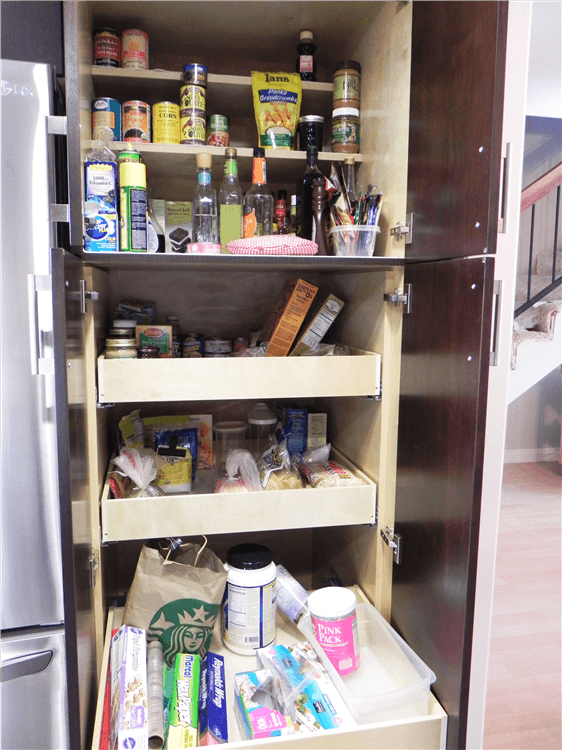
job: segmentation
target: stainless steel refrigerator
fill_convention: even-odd
[[[4,750],[57,750],[79,746],[78,667],[72,517],[69,488],[70,482],[66,367],[63,336],[56,331],[66,324],[59,300],[65,286],[60,271],[55,271],[52,259],[64,255],[57,247],[57,219],[66,218],[57,191],[66,167],[56,158],[56,132],[64,132],[64,118],[55,116],[54,70],[48,65],[1,60],[1,129],[1,385],[2,393],[1,416],[1,710],[0,747]]]

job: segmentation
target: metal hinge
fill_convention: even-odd
[[[382,538],[385,543],[393,552],[394,561],[397,565],[401,563],[402,555],[402,539],[401,535],[395,534],[394,531],[387,526],[384,531],[381,528],[380,533]]]
[[[410,244],[413,240],[414,218],[414,212],[407,215],[405,225],[401,222],[397,222],[396,226],[390,229],[390,234],[400,240],[405,236],[405,244]]]
[[[396,306],[400,305],[404,305],[404,313],[407,314],[411,313],[412,299],[412,284],[405,284],[404,290],[396,289],[394,293],[384,294],[384,300],[392,303]]]
[[[80,288],[78,292],[68,292],[68,296],[71,300],[80,302],[80,312],[84,315],[87,311],[87,301],[99,301],[99,293],[95,291],[90,291],[86,289],[86,280],[81,279],[79,283]]]
[[[53,135],[67,135],[67,117],[65,116],[49,115],[51,116],[47,116],[47,130],[48,134]]]
[[[92,548],[88,560],[89,576],[90,586],[91,590],[95,588],[96,580],[96,575],[99,568],[99,555],[98,551]]]

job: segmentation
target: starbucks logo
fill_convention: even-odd
[[[168,603],[159,609],[152,618],[148,631],[148,640],[158,640],[162,643],[164,658],[169,666],[173,666],[176,654],[183,653],[198,654],[203,658],[209,647],[214,625],[219,608],[219,604],[213,604],[197,599],[180,599]]]

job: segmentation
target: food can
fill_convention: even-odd
[[[224,340],[217,338],[210,339],[206,339],[204,343],[204,352],[205,356],[212,355],[228,355],[232,353],[232,341],[228,340]]]
[[[183,345],[185,334],[177,333],[172,336],[172,358],[181,358],[183,354]]]
[[[206,140],[208,146],[228,147],[230,145],[229,132],[229,124],[228,117],[223,115],[215,114],[207,117]]]
[[[189,333],[184,337],[183,344],[183,351],[182,356],[185,358],[201,358],[203,355],[203,334]]]
[[[194,110],[181,110],[180,113],[181,144],[192,145],[205,145],[205,136],[206,132],[205,125],[205,118],[199,115]]]
[[[180,144],[180,107],[174,103],[165,101],[154,104],[152,108],[152,120],[153,142],[165,144]]]
[[[186,84],[196,85],[206,87],[207,85],[208,68],[199,64],[189,64],[183,67],[183,79]]]
[[[146,168],[144,163],[123,161],[119,163],[121,237],[121,251],[132,252],[147,252],[147,206],[146,183]]]
[[[121,39],[121,49],[122,67],[127,69],[144,70],[148,70],[148,35],[144,32],[138,29],[129,29],[122,32]]]
[[[150,142],[151,124],[151,110],[149,105],[145,102],[137,100],[132,100],[123,103],[122,108],[123,114],[122,119],[123,141],[128,142]]]
[[[204,87],[195,85],[183,85],[180,90],[180,106],[181,110],[193,110],[197,115],[204,117],[205,115],[206,99],[206,91]]]
[[[112,141],[121,141],[121,103],[115,99],[111,98],[97,98],[92,100],[91,108],[92,112],[92,140],[103,140],[104,128],[110,128],[113,134]]]
[[[115,29],[107,27],[95,29],[93,37],[93,64],[96,65],[110,67],[119,67],[121,63],[121,48],[119,35]]]

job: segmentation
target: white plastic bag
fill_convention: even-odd
[[[220,478],[215,485],[215,492],[261,491],[262,487],[260,482],[260,478],[256,462],[249,451],[242,449],[234,449],[228,452],[226,460],[226,466],[227,478]]]
[[[142,450],[142,455],[137,449],[131,448],[123,448],[120,453],[114,460],[115,465],[121,468],[123,475],[130,477],[136,488],[129,497],[137,497],[160,496],[164,494],[162,490],[158,486],[151,484],[158,473],[156,452],[148,450]]]

